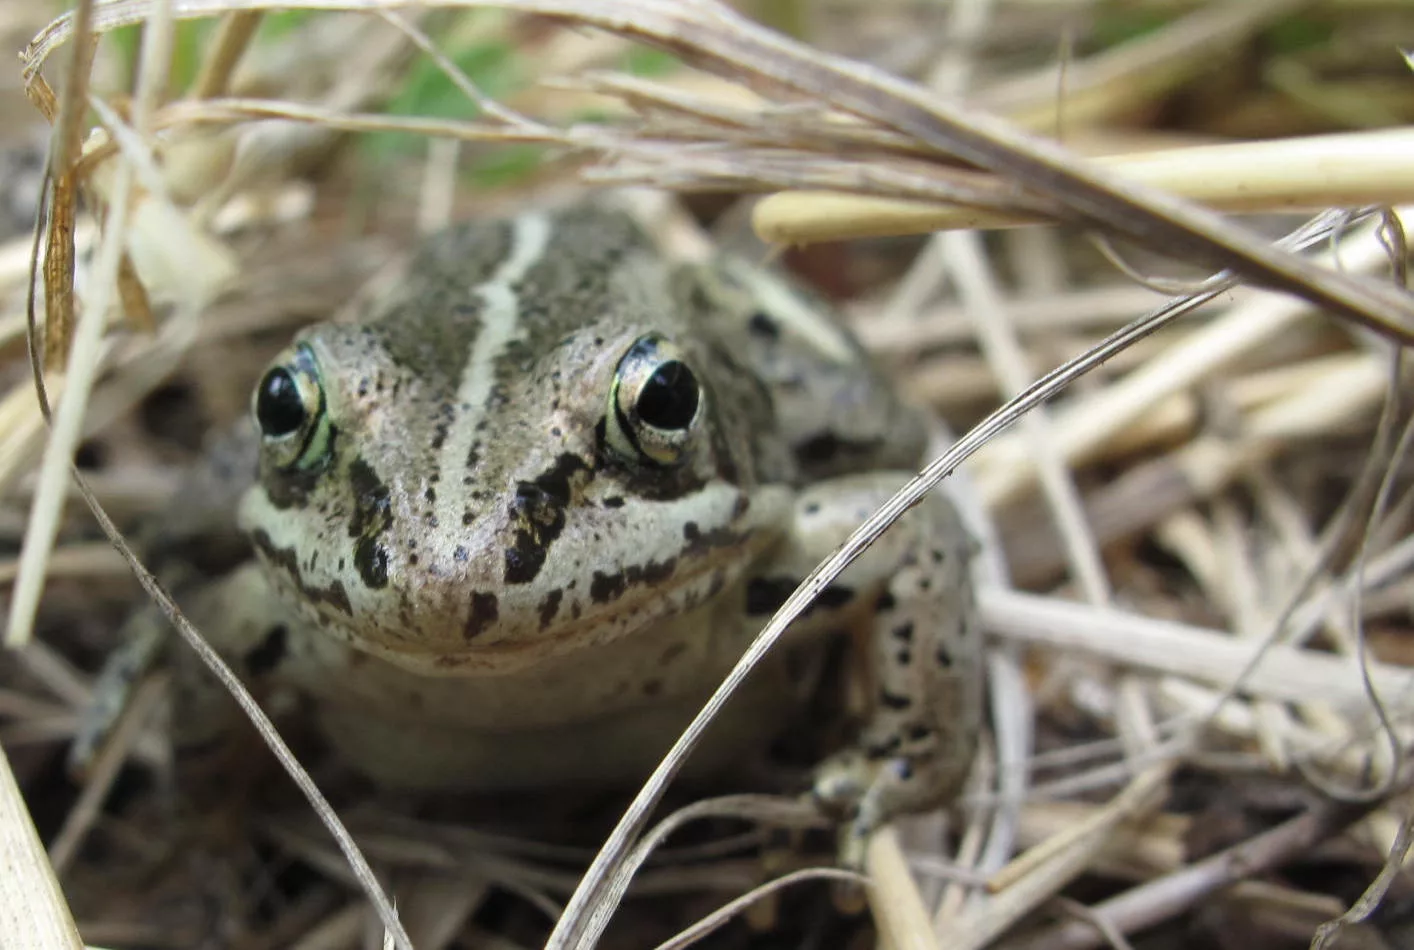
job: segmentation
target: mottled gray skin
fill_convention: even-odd
[[[738,262],[678,266],[665,261],[627,217],[589,206],[557,213],[460,226],[428,240],[394,290],[355,323],[318,325],[303,332],[276,365],[311,364],[321,392],[321,428],[299,466],[268,443],[238,516],[259,557],[198,596],[192,610],[218,648],[259,684],[290,686],[315,698],[330,740],[358,767],[385,782],[414,787],[501,788],[574,782],[625,783],[641,779],[790,589],[922,461],[924,419],[903,405],[823,307],[763,271]],[[970,543],[947,502],[938,497],[917,509],[852,568],[803,625],[796,647],[814,632],[853,629],[868,639],[878,703],[860,748],[824,765],[816,791],[870,827],[894,811],[930,804],[953,794],[969,762],[979,717],[979,654],[966,567]],[[653,462],[616,441],[610,394],[625,352],[649,332],[670,340],[702,385],[700,410],[673,464]],[[749,737],[764,739],[799,692],[780,656],[762,671],[695,762],[704,770],[732,760]],[[212,738],[208,699],[188,689],[182,726],[194,741]]]

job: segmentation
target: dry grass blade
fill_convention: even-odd
[[[684,950],[726,924],[733,918],[746,912],[751,905],[795,884],[810,881],[836,881],[867,885],[867,879],[856,873],[834,868],[811,868],[792,872],[757,887],[704,917],[689,928],[658,945],[657,950]],[[901,946],[899,950],[910,950]]]
[[[1353,280],[1312,266],[1271,246],[1267,241],[1208,212],[1155,191],[1119,180],[1076,160],[1066,151],[1024,134],[996,118],[946,104],[913,85],[854,63],[794,44],[711,4],[694,4],[686,10],[664,10],[659,3],[627,5],[603,4],[603,15],[581,4],[577,15],[602,26],[668,46],[691,61],[822,100],[890,128],[1059,201],[1083,221],[1173,253],[1231,269],[1245,278],[1299,294],[1405,342],[1414,342],[1414,302],[1384,286]],[[526,7],[563,15],[559,4],[531,3]],[[620,22],[633,6],[645,13],[632,26]]]
[[[937,945],[931,918],[904,858],[896,830],[891,826],[881,829],[870,837],[866,851],[865,865],[871,885],[866,892],[880,936],[880,943],[896,950],[933,950]]]
[[[1214,56],[1244,41],[1275,20],[1310,3],[1273,3],[1205,4],[1162,29],[1135,38],[1087,58],[1065,64],[1062,78],[1050,67],[980,90],[980,103],[1033,129],[1057,129],[1092,121],[1099,115],[1121,113],[1126,105],[1148,101],[1157,90],[1177,86],[1187,78],[1206,69]]]
[[[989,114],[947,103],[907,81],[786,39],[713,2],[678,3],[667,0],[600,0],[590,3],[544,0],[508,0],[496,5],[598,27],[671,50],[688,61],[753,86],[810,98],[906,136],[944,159],[962,161],[1016,183],[1019,190],[1059,203],[1075,220],[1194,261],[1225,268],[1250,281],[1294,293],[1403,343],[1414,343],[1414,300],[1389,286],[1326,270],[1274,246],[1258,235],[1207,210],[1151,188],[1115,176]],[[96,10],[94,29],[105,30],[149,16],[151,4],[142,0],[113,0]],[[33,41],[25,55],[27,80],[32,77],[54,46],[71,36],[69,20],[61,17]],[[358,3],[310,0],[280,8],[339,10],[396,9],[406,4],[392,0]],[[182,0],[174,4],[175,16],[192,17],[231,12],[229,0]],[[234,6],[247,11],[270,9],[277,4],[248,1]],[[1292,8],[1295,0],[1261,0],[1274,10]],[[463,7],[491,5],[463,0],[445,6]],[[679,150],[664,152],[664,162],[680,160]]]
[[[54,415],[31,518],[22,549],[6,642],[23,642],[32,623],[43,574],[43,565],[57,530],[57,514],[67,488],[70,463],[99,363],[103,327],[118,281],[120,265],[129,236],[129,203],[137,178],[152,179],[156,177],[144,142],[123,127],[115,114],[102,101],[91,100],[117,141],[123,145],[124,157],[114,172],[103,236],[93,274],[94,288],[81,314],[65,378],[65,396]],[[366,861],[311,779],[298,764],[269,721],[231,671],[176,610],[175,604],[137,561],[85,483],[78,478],[79,491],[104,530],[143,585],[206,664],[214,670],[318,812],[383,920],[392,941],[404,950],[411,950],[411,943]],[[149,38],[134,100],[134,116],[140,134],[165,75],[170,18],[149,22]],[[188,294],[181,302],[188,311],[205,303],[205,295]],[[48,418],[48,405],[42,379],[36,378],[43,410]],[[173,324],[183,326],[181,307]],[[72,844],[72,836],[65,836],[65,853]],[[148,190],[161,193],[160,183]]]
[[[260,734],[262,740],[294,781],[334,839],[358,883],[373,904],[396,946],[403,950],[413,950],[412,944],[398,919],[392,903],[384,893],[370,865],[332,807],[281,737],[272,722],[228,665],[182,614],[171,597],[138,559],[79,474],[73,472],[80,492],[103,531],[125,559],[148,595],[167,617],[187,644],[228,691]]]
[[[1056,893],[1094,863],[1100,853],[1124,823],[1156,806],[1170,779],[1176,759],[1155,766],[1136,776],[1118,796],[1061,841],[1044,843],[1017,860],[1016,864],[1026,869],[992,900],[962,919],[949,924],[939,935],[941,945],[959,950],[978,950],[987,946],[1019,919]],[[1013,876],[1005,869],[1000,881]]]
[[[84,946],[32,822],[4,751],[0,747],[0,948],[7,950],[81,950]]]
[[[53,369],[61,365],[72,338],[74,317],[72,293],[75,261],[74,232],[78,196],[75,169],[80,155],[89,79],[97,46],[97,36],[93,34],[94,1],[79,2],[74,15],[75,35],[78,39],[56,119],[52,142],[50,166],[54,183],[47,251],[44,257],[46,308],[45,366]]]
[[[1302,301],[1262,296],[1242,304],[1133,373],[1058,414],[1056,432],[1060,448],[1070,460],[1083,458],[1100,444],[1168,396],[1194,384],[1243,353],[1266,344],[1308,312]],[[990,505],[1014,499],[1038,476],[1030,448],[1017,438],[1008,438],[989,445],[978,464],[986,466],[989,477],[982,482]],[[1353,271],[1373,271],[1389,259],[1373,227],[1353,233],[1329,260]],[[1188,307],[1219,294],[1222,288],[1213,288],[1190,299]],[[1404,208],[1400,217],[1408,217],[1411,211]],[[1312,242],[1310,233],[1300,243]]]
[[[108,219],[95,266],[95,288],[80,318],[69,357],[64,397],[54,417],[39,474],[39,482],[19,561],[18,577],[10,607],[4,643],[11,648],[22,646],[28,641],[43,585],[44,566],[57,534],[59,514],[68,485],[67,474],[79,437],[88,398],[97,376],[105,317],[113,298],[124,247],[125,219],[134,176],[131,167],[123,164],[115,179],[113,208]]]
[[[1287,822],[1198,863],[1149,882],[1091,908],[1093,913],[1123,933],[1130,933],[1166,919],[1220,889],[1252,876],[1255,870],[1282,865],[1293,856],[1307,850],[1349,825],[1373,806],[1323,802]],[[1104,945],[1103,933],[1088,921],[1073,921],[1024,939],[1009,941],[1001,945],[1006,950],[1087,950]]]
[[[87,775],[79,799],[67,814],[64,825],[49,848],[50,861],[57,874],[65,873],[94,822],[120,767],[135,743],[138,732],[165,695],[165,677],[155,676],[141,682],[135,691],[133,701],[124,708],[110,741],[101,750]]]
[[[1237,672],[1255,666],[1241,684],[1247,694],[1294,703],[1316,695],[1353,711],[1365,708],[1368,700],[1356,666],[1349,660],[1318,651],[1277,644],[1270,645],[1235,639],[1222,632],[1013,591],[985,590],[980,596],[980,607],[988,630],[1002,637],[1066,653],[1100,657],[1119,665],[1175,675],[1226,687]],[[1414,676],[1403,668],[1375,664],[1369,671],[1376,688],[1393,707],[1407,709],[1414,695]]]
[[[231,75],[254,35],[262,17],[260,12],[229,13],[222,18],[217,34],[211,45],[211,55],[203,62],[201,71],[193,83],[192,96],[197,99],[207,99],[224,95],[228,87]]]
[[[1298,211],[1414,201],[1414,172],[1406,158],[1414,146],[1414,132],[1402,129],[1265,142],[1202,146],[1097,158],[1095,164],[1130,179],[1225,212]],[[787,244],[966,228],[998,228],[1028,222],[1017,214],[1000,218],[976,207],[951,206],[823,192],[791,192],[765,197],[753,211],[753,222],[764,240]]]
[[[1414,841],[1414,815],[1407,815],[1400,823],[1395,841],[1380,872],[1361,897],[1348,911],[1318,928],[1310,950],[1328,950],[1339,945],[1339,935],[1351,925],[1368,920],[1379,906],[1397,876],[1402,873],[1406,858]]]

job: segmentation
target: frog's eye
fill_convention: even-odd
[[[683,461],[702,413],[703,395],[700,383],[678,347],[660,336],[651,334],[638,338],[621,359],[611,387],[605,434],[609,445],[622,456],[632,459],[644,458],[660,465],[674,465]]]
[[[265,452],[279,468],[312,469],[323,463],[329,447],[329,430],[323,389],[314,357],[306,346],[300,345],[266,371],[253,394],[252,413],[260,431]]]

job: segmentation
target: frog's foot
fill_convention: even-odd
[[[861,868],[868,836],[897,815],[924,811],[952,800],[967,772],[967,763],[955,756],[939,755],[935,749],[909,748],[902,738],[892,737],[882,742],[869,742],[860,748],[847,750],[829,758],[816,769],[811,796],[824,811],[840,820],[839,855],[843,866]]]
[[[120,639],[121,645],[108,656],[95,682],[90,703],[81,713],[75,736],[68,753],[68,770],[76,777],[86,776],[101,748],[109,741],[119,719],[127,709],[137,684],[156,669],[167,642],[166,620],[155,607],[148,607],[134,615],[125,626]]]
[[[869,681],[872,686],[873,708],[855,749],[827,760],[816,773],[815,798],[846,822],[841,850],[846,863],[858,864],[867,835],[898,814],[926,811],[950,802],[961,788],[969,771],[980,726],[982,662],[981,635],[968,568],[968,540],[952,508],[939,500],[915,509],[895,530],[895,549],[867,631]]]
[[[865,815],[866,810],[873,812],[877,809],[870,793],[879,769],[877,764],[869,761],[860,750],[852,749],[829,758],[816,769],[811,794],[816,804],[830,816],[842,822],[839,841],[839,858],[842,865],[854,869],[862,868],[865,842],[869,833],[878,823],[878,814]]]

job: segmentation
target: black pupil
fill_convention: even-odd
[[[274,437],[289,435],[299,430],[306,420],[306,410],[295,381],[289,372],[283,368],[276,368],[269,371],[261,382],[256,402],[256,419],[264,435]]]
[[[636,405],[640,419],[649,425],[661,429],[686,429],[696,414],[699,397],[698,383],[692,371],[681,361],[669,360],[658,366],[639,392]]]

